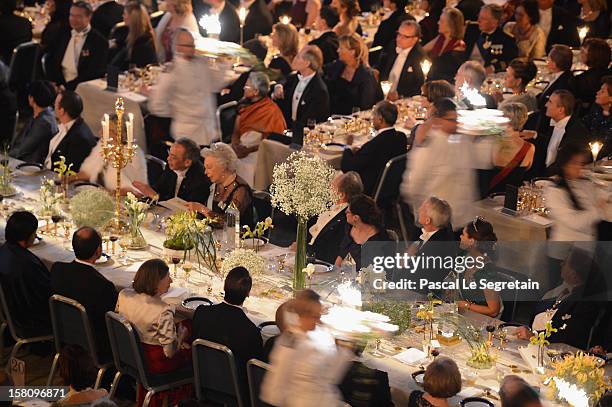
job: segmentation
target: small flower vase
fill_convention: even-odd
[[[129,249],[141,249],[146,247],[147,243],[140,229],[139,225],[135,224],[129,224]]]
[[[544,344],[540,344],[538,345],[537,354],[537,367],[540,368],[544,368],[544,360],[545,350],[545,346]]]
[[[306,266],[306,262],[307,258],[306,254],[307,234],[307,219],[302,217],[298,217],[298,221],[296,241],[296,250],[293,279],[293,288],[296,292],[305,288],[305,278],[303,270]]]
[[[434,332],[433,323],[433,319],[430,319],[429,324],[429,337],[430,341],[434,339]]]

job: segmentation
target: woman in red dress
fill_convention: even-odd
[[[454,76],[464,59],[465,45],[463,41],[464,31],[464,18],[462,13],[456,8],[445,8],[442,13],[439,20],[438,36],[425,45],[423,48],[430,58],[432,65],[427,80],[446,80],[452,83]]]

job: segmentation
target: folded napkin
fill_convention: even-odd
[[[403,363],[410,365],[415,365],[426,359],[426,354],[422,351],[416,348],[410,348],[394,356],[394,358],[398,360]]]

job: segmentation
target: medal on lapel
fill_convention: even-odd
[[[491,42],[488,40],[486,40],[483,44],[483,48],[485,49],[489,49],[491,46]]]

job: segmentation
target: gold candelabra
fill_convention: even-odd
[[[102,122],[103,135],[102,144],[102,154],[105,161],[113,167],[116,171],[115,208],[115,216],[112,221],[111,226],[116,233],[121,233],[125,228],[125,224],[122,220],[121,191],[121,172],[131,161],[137,147],[133,142],[133,114],[129,112],[126,124],[127,144],[124,144],[122,138],[122,127],[124,111],[124,102],[122,97],[118,97],[115,103],[115,112],[117,117],[116,132],[114,136],[110,136],[110,127],[109,118],[106,113]]]

